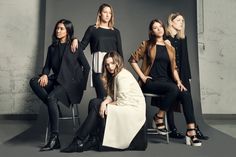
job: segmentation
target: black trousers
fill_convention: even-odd
[[[102,74],[101,73],[97,73],[93,72],[92,75],[93,85],[95,88],[96,93],[97,97],[97,98],[102,99],[104,99],[105,95],[106,97],[106,92],[103,84],[101,78]]]
[[[168,123],[170,130],[172,130],[176,129],[174,118],[174,110],[171,108],[167,113],[167,117]],[[191,98],[191,102],[193,105],[191,93],[191,88],[190,83],[187,79],[187,81],[184,81],[184,86],[187,88]]]
[[[59,130],[59,115],[58,100],[55,95],[59,95],[64,92],[64,90],[56,81],[48,79],[48,83],[45,87],[41,87],[38,82],[39,77],[34,77],[29,81],[30,86],[34,92],[46,105],[48,109],[49,120],[50,124],[51,132],[53,134],[58,134]]]
[[[90,100],[89,104],[88,115],[83,123],[76,133],[75,135],[76,137],[77,138],[83,141],[84,140],[89,136],[91,135],[93,136],[97,136],[99,140],[98,141],[98,145],[99,151],[113,151],[118,150],[120,149],[109,148],[111,147],[106,147],[102,146],[103,137],[104,135],[105,123],[105,119],[101,118],[99,114],[99,111],[101,103],[104,100],[96,98],[91,100]],[[146,124],[144,124],[144,125],[132,141],[128,149],[131,150],[145,150],[147,146]]]
[[[178,92],[179,90],[175,83],[171,81],[161,80],[156,80],[148,79],[144,85],[143,85],[142,89],[145,93],[146,92],[152,93],[160,95],[166,95],[162,99],[159,106],[158,106],[161,110],[168,111],[171,106],[175,102],[178,95]]]
[[[101,118],[99,114],[99,112],[100,106],[103,100],[104,99],[93,98],[95,99],[90,100],[88,108],[88,115],[85,120],[81,126],[77,131],[75,135],[77,138],[83,141],[84,140],[90,135],[97,136],[99,136],[99,138],[103,138],[103,134],[105,126],[105,119]]]
[[[167,113],[171,118],[174,118],[173,115],[173,114],[168,113],[171,109],[171,106],[175,103],[173,102],[179,101],[181,102],[185,118],[187,124],[191,123],[195,123],[195,119],[193,105],[191,95],[188,91],[184,91],[182,92],[180,91],[175,83],[171,81],[161,80],[155,81],[157,80],[151,80],[149,79],[144,86],[144,89],[143,87],[144,92],[148,92],[158,94],[165,95],[162,99],[159,107],[160,107],[161,110],[167,111]],[[173,126],[173,119],[172,120],[172,122],[169,123]],[[174,129],[172,128],[171,128],[169,129]]]
[[[185,119],[187,124],[192,123],[196,123],[195,119],[193,103],[191,95],[192,94],[188,91],[182,91],[184,92],[179,92],[177,99],[177,101],[179,101],[181,103]],[[174,120],[174,112],[172,108],[167,112],[167,117],[168,123],[170,130],[172,130],[176,129],[175,123]]]

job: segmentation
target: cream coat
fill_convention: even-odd
[[[146,106],[145,99],[139,85],[136,80],[130,72],[126,69],[122,69],[115,78],[115,88],[116,90],[114,98],[117,100],[115,105],[108,104],[107,109],[108,113],[107,115],[106,124],[103,142],[103,146],[107,146],[120,149],[124,149],[128,147],[135,136],[144,124],[146,119]]]

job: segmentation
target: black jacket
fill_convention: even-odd
[[[43,69],[42,74],[50,75],[50,70],[52,70],[53,74],[47,77],[50,79],[57,81],[58,84],[64,87],[65,90],[71,103],[80,103],[81,100],[83,95],[83,92],[86,88],[90,67],[88,62],[82,50],[78,49],[75,53],[72,53],[70,49],[70,44],[68,43],[65,48],[63,56],[61,60],[61,62],[58,56],[59,50],[59,49],[57,45],[50,45],[48,48],[47,56],[44,68]]]
[[[168,36],[167,39],[170,40],[170,41],[172,45],[175,49],[176,53],[177,56],[178,54],[178,58],[176,55],[176,62],[180,64],[177,64],[179,71],[179,75],[181,80],[183,84],[189,91],[191,90],[190,87],[189,79],[191,79],[191,74],[189,61],[187,45],[187,37],[186,37],[183,39],[171,38],[173,37]],[[176,40],[179,40],[176,42],[180,45],[177,46],[175,43]],[[178,46],[178,50],[177,48]]]

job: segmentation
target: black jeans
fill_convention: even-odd
[[[195,123],[194,109],[192,101],[191,93],[188,91],[182,91],[184,92],[179,91],[177,99],[182,105],[182,107],[185,119],[187,124],[191,123]],[[167,113],[167,117],[168,123],[170,130],[172,130],[176,128],[174,121],[174,116],[173,109],[170,109]]]
[[[48,83],[45,87],[41,87],[38,82],[39,77],[35,77],[31,79],[29,83],[31,87],[34,92],[46,105],[48,109],[49,119],[50,126],[51,130],[51,133],[56,134],[58,134],[59,130],[59,116],[58,99],[54,96],[58,93],[63,92],[63,88],[59,85],[53,80],[48,79]]]
[[[96,93],[97,97],[97,98],[102,99],[104,99],[105,95],[106,97],[106,92],[103,84],[101,78],[102,74],[101,73],[97,73],[93,72],[92,75],[93,85],[95,88]]]
[[[168,111],[171,106],[172,105],[173,105],[178,95],[178,92],[179,90],[175,83],[171,81],[161,80],[156,81],[158,80],[147,79],[146,83],[143,85],[142,89],[145,93],[146,92],[152,93],[160,95],[165,95],[162,99],[159,107],[161,110]]]
[[[172,108],[167,112],[167,117],[168,123],[170,130],[172,130],[176,129],[174,118],[174,112]],[[191,93],[191,89],[189,81],[184,81],[184,86],[188,89],[189,95],[190,93],[191,104],[193,104],[192,99]],[[196,120],[192,120],[193,122]],[[189,109],[192,110],[194,109]]]
[[[168,115],[173,119],[173,113],[171,116],[171,111],[169,114],[168,111],[172,110],[171,109],[171,105],[173,105],[177,99],[178,100],[180,101],[182,105],[185,118],[187,124],[191,123],[195,123],[195,119],[194,112],[191,95],[188,91],[184,91],[182,92],[180,91],[175,83],[171,81],[161,80],[154,80],[148,79],[146,83],[143,87],[143,91],[157,94],[164,95],[164,96],[161,101],[160,106],[159,106],[161,110],[167,111],[167,116]],[[171,122],[170,121],[171,126],[173,123]],[[174,129],[172,128],[171,128],[169,129]]]
[[[96,136],[98,135],[101,139],[103,138],[103,134],[105,126],[105,119],[101,118],[99,114],[99,112],[100,106],[103,100],[101,99],[95,98],[91,100],[90,100],[88,108],[88,115],[85,120],[81,126],[77,131],[75,135],[77,138],[83,141],[84,140],[90,135],[92,134],[93,136],[96,135]]]

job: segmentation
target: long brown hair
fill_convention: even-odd
[[[100,27],[101,21],[101,14],[103,10],[105,7],[109,7],[111,10],[111,18],[108,24],[108,27],[113,30],[114,28],[113,29],[114,25],[114,12],[112,6],[108,4],[104,3],[99,7],[97,14],[96,23],[96,28]]]
[[[112,52],[108,52],[104,57],[103,61],[102,78],[101,78],[103,82],[105,89],[108,95],[112,96],[113,98],[114,94],[114,79],[117,74],[121,71],[124,66],[124,62],[123,59],[118,52],[114,51],[110,51]],[[116,67],[114,73],[112,74],[107,70],[106,65],[106,61],[110,56],[113,60],[114,64],[116,64]]]

